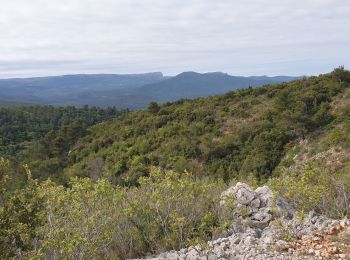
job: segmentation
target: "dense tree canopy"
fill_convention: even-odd
[[[80,120],[82,127],[86,128],[94,124],[114,117],[121,113],[114,108],[103,109],[85,106],[83,108],[69,107],[38,106],[13,106],[11,107],[0,107],[0,155],[14,155],[22,147],[24,142],[36,140],[42,137],[49,132],[53,130],[57,130],[60,126],[69,125]]]

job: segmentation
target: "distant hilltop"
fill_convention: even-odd
[[[156,101],[161,103],[181,99],[188,99],[226,93],[238,88],[255,87],[273,83],[288,82],[301,77],[278,76],[274,77],[262,76],[254,76],[250,77],[234,76],[219,72],[206,73],[188,72],[184,72],[172,77],[165,76],[160,72],[153,72],[142,74],[84,74],[41,77],[6,79],[0,79],[0,99],[2,104],[40,104],[62,106],[68,105],[81,106],[86,105],[103,107],[114,106],[118,108],[126,108],[135,109],[144,108],[150,101]]]

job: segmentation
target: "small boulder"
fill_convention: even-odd
[[[273,193],[269,187],[267,186],[261,186],[263,187],[258,187],[255,191],[255,192],[260,200],[262,208],[263,207],[271,207],[273,204]]]
[[[256,198],[252,200],[249,205],[251,208],[256,209],[260,208],[261,204],[261,202],[259,198]]]
[[[273,219],[273,217],[269,212],[268,208],[263,208],[261,209],[251,217],[252,220],[267,224]]]
[[[236,187],[235,185],[236,190],[235,195],[237,203],[243,205],[248,205],[252,202],[255,197],[255,193],[254,192],[247,184],[241,183],[237,183]]]
[[[244,183],[238,182],[235,186],[231,187],[222,193],[221,196],[222,199],[220,204],[223,205],[225,204],[225,201],[227,197],[233,196],[234,200],[235,199],[235,204],[248,205],[252,202],[256,195],[254,191],[248,185]]]

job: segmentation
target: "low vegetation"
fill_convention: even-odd
[[[115,186],[105,179],[101,179],[95,182],[90,179],[72,179],[68,188],[56,184],[50,180],[42,182],[32,179],[29,169],[27,169],[28,183],[24,189],[18,190],[2,201],[0,213],[1,246],[0,255],[3,259],[17,256],[28,257],[40,257],[52,259],[72,258],[77,259],[87,259],[95,257],[106,258],[113,256],[123,258],[134,257],[169,249],[182,247],[210,239],[214,231],[220,229],[220,225],[225,222],[217,206],[220,192],[224,188],[224,184],[219,182],[198,181],[190,174],[186,172],[182,174],[171,171],[163,171],[158,168],[152,168],[149,178],[140,178],[138,187],[126,188]],[[2,177],[6,168],[6,162],[2,160]]]
[[[297,209],[298,209],[301,216],[310,211],[313,210],[320,214],[335,218],[341,218],[346,216],[350,216],[350,172],[344,173],[333,173],[324,165],[308,164],[299,172],[294,172],[279,178],[273,178],[270,182],[271,187],[276,191],[278,195],[285,198]]]

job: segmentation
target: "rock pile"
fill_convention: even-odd
[[[222,195],[221,206],[227,203],[228,198],[232,198],[234,205],[234,210],[233,212],[235,219],[241,219],[245,217],[244,222],[248,225],[253,227],[264,228],[268,226],[271,221],[278,217],[292,217],[294,213],[293,208],[282,198],[274,198],[273,194],[268,186],[258,187],[254,192],[247,184],[239,182],[234,186],[223,192]]]
[[[323,216],[318,216],[312,211],[302,220],[295,216],[293,208],[282,198],[275,198],[271,190],[266,186],[260,187],[254,190],[246,184],[242,183],[239,183],[222,193],[222,199],[220,203],[223,206],[228,203],[233,203],[233,214],[235,220],[230,229],[225,232],[219,238],[208,242],[205,247],[195,246],[175,251],[165,252],[151,259],[179,259],[183,260],[192,259],[204,260],[235,259],[315,259],[350,259],[350,223],[348,219],[338,220],[329,219]],[[341,234],[349,240],[341,240]]]

